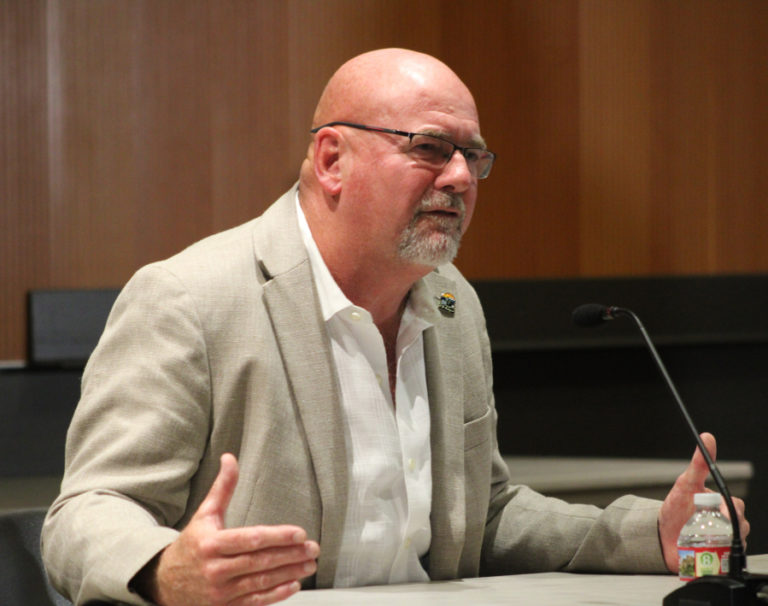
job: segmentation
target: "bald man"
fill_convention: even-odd
[[[168,606],[196,604],[266,604],[283,600],[303,587],[339,587],[548,570],[659,572],[677,568],[676,537],[708,472],[697,452],[663,503],[625,496],[603,510],[542,497],[526,487],[511,485],[497,446],[490,349],[481,306],[472,288],[451,263],[475,208],[478,180],[488,177],[494,158],[482,139],[473,95],[449,68],[432,57],[400,49],[384,49],[351,59],[332,76],[319,102],[299,183],[255,220],[202,241],[171,258],[140,269],[122,291],[83,377],[82,397],[69,430],[62,493],[50,509],[43,535],[44,558],[53,583],[77,604],[96,599]],[[744,534],[749,530],[738,502]],[[714,454],[714,438],[704,436]]]

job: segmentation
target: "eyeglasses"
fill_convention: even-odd
[[[409,138],[409,144],[406,153],[421,163],[435,169],[441,169],[449,163],[454,154],[458,150],[466,160],[470,172],[476,179],[485,179],[489,175],[496,156],[494,153],[482,148],[462,147],[444,138],[434,135],[410,132],[341,121],[335,121],[321,125],[310,130],[311,133],[316,133],[323,128],[335,126],[346,126],[357,129],[403,136]]]

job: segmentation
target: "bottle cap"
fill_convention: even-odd
[[[694,496],[694,503],[696,506],[711,507],[719,507],[721,500],[721,494],[714,492],[707,493],[696,493]]]

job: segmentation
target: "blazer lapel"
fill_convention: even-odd
[[[295,403],[300,415],[313,464],[322,505],[320,539],[323,545],[316,576],[317,587],[330,587],[333,583],[343,531],[348,491],[347,460],[341,413],[339,388],[334,370],[330,345],[321,316],[310,265],[299,233],[294,204],[295,189],[291,191],[272,207],[273,212],[258,226],[255,241],[257,245],[257,259],[267,279],[264,285],[264,300],[270,316]]]
[[[463,428],[463,381],[460,327],[453,314],[448,313],[439,317],[434,327],[427,330],[424,336],[427,381],[430,405],[432,474],[433,484],[431,519],[432,539],[429,557],[429,574],[432,579],[456,578],[463,545],[465,528]],[[442,292],[453,292],[455,285],[436,271],[424,278],[424,282],[436,303]],[[456,301],[457,308],[462,301]]]

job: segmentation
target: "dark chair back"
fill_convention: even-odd
[[[40,534],[46,511],[43,507],[0,513],[0,602],[5,606],[72,606],[70,602],[57,593],[49,583],[42,562],[40,548]]]

